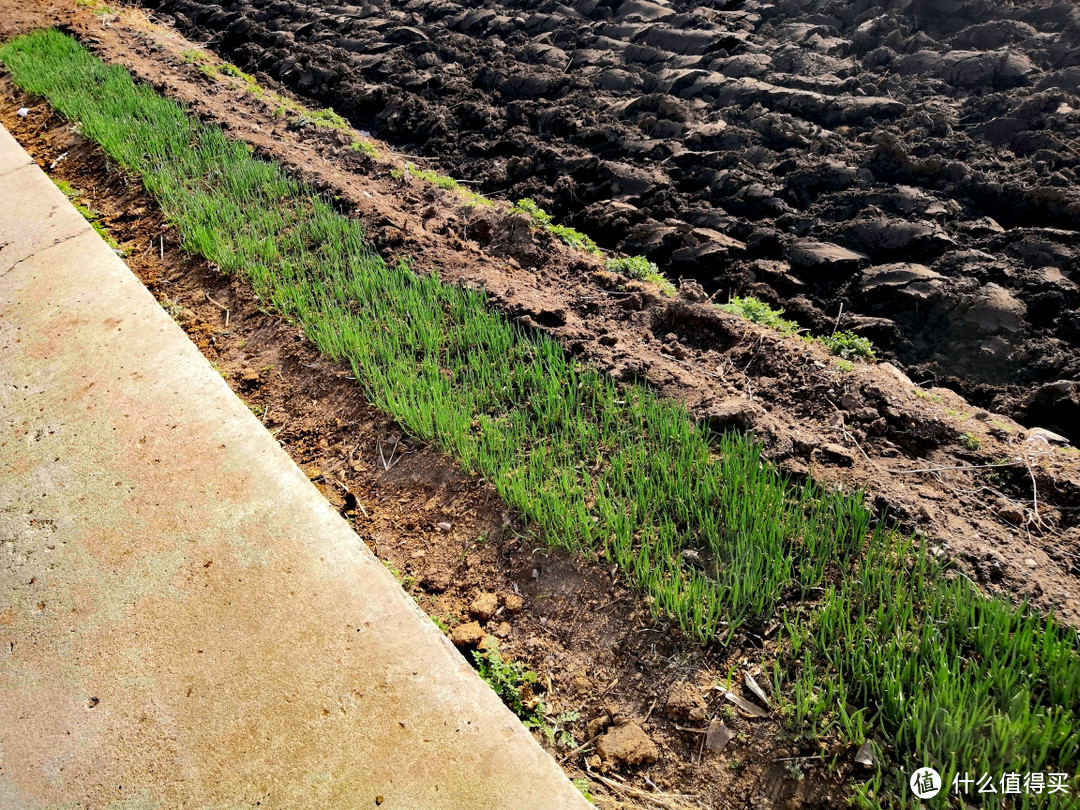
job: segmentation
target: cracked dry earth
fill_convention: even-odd
[[[988,590],[1030,603],[1080,627],[1080,454],[1013,420],[1009,414],[965,400],[949,389],[916,386],[896,364],[859,364],[847,371],[819,346],[764,330],[708,305],[707,289],[690,281],[674,299],[604,271],[600,262],[570,250],[502,209],[468,209],[456,195],[392,172],[402,159],[386,148],[374,159],[349,149],[350,135],[314,129],[274,115],[274,106],[239,83],[208,77],[183,56],[193,45],[138,11],[96,16],[82,7],[0,0],[0,39],[43,25],[65,26],[106,60],[123,64],[138,76],[331,193],[366,221],[383,254],[488,291],[493,307],[524,324],[550,333],[572,353],[621,380],[641,380],[684,402],[694,415],[719,428],[750,428],[762,441],[767,455],[795,477],[810,475],[829,484],[865,488],[874,507],[954,561],[956,569]],[[589,738],[589,721],[611,716],[635,717],[659,747],[659,762],[647,771],[663,789],[691,793],[707,806],[835,807],[839,783],[853,766],[793,783],[773,760],[801,753],[778,743],[775,723],[735,723],[747,736],[723,757],[698,758],[699,738],[676,727],[692,725],[701,707],[678,702],[679,683],[689,682],[703,695],[728,666],[760,656],[759,649],[697,650],[650,622],[642,608],[604,569],[537,553],[502,512],[485,484],[467,479],[432,451],[414,447],[391,471],[377,468],[377,445],[400,438],[395,427],[368,410],[343,371],[324,367],[292,330],[263,317],[242,286],[185,257],[168,237],[160,268],[152,261],[163,232],[159,213],[42,104],[4,85],[0,118],[46,168],[65,153],[55,171],[79,189],[95,189],[90,204],[121,237],[138,272],[165,303],[180,301],[187,313],[176,316],[247,401],[263,410],[267,424],[381,557],[395,565],[428,613],[467,625],[478,593],[504,594],[486,626],[508,652],[537,668],[557,710],[582,712],[571,728],[579,742]],[[868,266],[858,272],[887,301],[936,292],[921,269]],[[787,258],[740,260],[734,252],[724,267],[783,266]],[[507,594],[524,595],[523,611],[507,608]],[[219,303],[231,309],[233,333],[224,328]],[[1023,344],[1022,338],[1006,330],[995,337]],[[29,103],[32,114],[21,120],[13,111]],[[564,763],[575,777],[583,757]],[[720,711],[713,695],[705,709]]]

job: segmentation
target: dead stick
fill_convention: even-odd
[[[596,735],[591,739],[571,751],[559,760],[560,764],[564,763],[571,758],[591,745],[596,742],[603,733],[602,731],[601,733]]]
[[[229,309],[212,298],[208,291],[204,291],[206,299],[225,312],[225,328],[228,328],[230,313]]]
[[[682,727],[676,724],[673,724],[676,729],[680,731],[691,733],[706,734],[708,730],[707,728],[690,728]]]
[[[666,799],[664,794],[658,795],[625,785],[603,776],[594,772],[590,771],[590,776],[605,785],[615,790],[640,799],[646,802],[668,810],[678,810],[677,806]]]

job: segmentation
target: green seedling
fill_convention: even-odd
[[[857,335],[850,331],[841,331],[829,336],[822,336],[816,339],[826,347],[833,354],[845,360],[856,358],[867,360],[872,360],[876,357],[873,345],[869,339]]]
[[[522,198],[511,209],[512,213],[528,217],[533,228],[546,231],[558,238],[568,245],[594,255],[602,255],[602,251],[590,237],[570,227],[554,224],[552,217],[529,198]]]
[[[535,695],[533,687],[538,684],[538,677],[520,661],[505,661],[496,650],[483,651],[477,650],[472,653],[479,675],[499,696],[507,707],[529,728],[539,728],[544,726],[545,709],[542,699]]]

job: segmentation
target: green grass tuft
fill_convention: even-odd
[[[751,297],[734,297],[726,304],[718,305],[719,309],[742,317],[748,320],[773,329],[784,336],[793,336],[802,331],[795,321],[783,319],[783,309],[775,309],[759,299]],[[871,361],[875,359],[875,352],[871,341],[850,331],[841,331],[830,336],[812,337],[806,339],[823,344],[834,355],[846,361],[857,358]],[[850,371],[848,367],[840,366],[840,371]]]
[[[602,255],[602,252],[593,240],[585,234],[570,227],[554,224],[551,216],[541,208],[531,198],[522,198],[511,208],[511,212],[528,217],[531,221],[532,227],[547,231],[570,246],[594,255]]]
[[[664,295],[675,295],[675,286],[662,274],[657,265],[642,256],[608,259],[605,263],[605,269],[634,279],[646,281],[656,285]]]
[[[859,358],[866,360],[872,360],[876,357],[873,345],[869,339],[857,335],[850,331],[841,331],[829,336],[822,336],[816,339],[829,349],[831,353],[843,359],[848,360]]]
[[[406,176],[410,176],[448,191],[454,192],[463,198],[467,205],[481,205],[488,207],[495,205],[492,201],[474,192],[449,176],[441,174],[432,170],[419,169],[409,162],[402,167],[397,167],[391,170],[391,176],[395,179],[400,180]]]
[[[764,302],[752,297],[734,297],[727,304],[717,305],[720,310],[738,315],[750,321],[773,329],[783,335],[788,336],[796,334],[801,330],[797,323],[782,317],[784,311],[780,309],[774,309]]]

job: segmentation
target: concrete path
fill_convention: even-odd
[[[14,141],[0,127],[0,808],[380,808],[384,810],[553,810],[588,806],[558,768],[365,547],[144,288]]]

